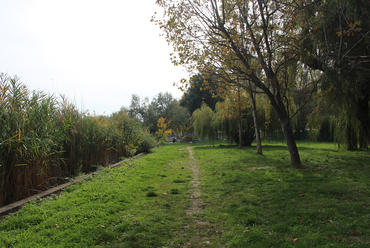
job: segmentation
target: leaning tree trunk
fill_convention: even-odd
[[[290,160],[292,164],[296,166],[300,166],[301,164],[300,158],[293,133],[289,119],[285,119],[287,120],[280,120],[283,130],[290,157]]]
[[[272,105],[276,111],[280,121],[286,142],[290,157],[291,164],[295,166],[300,166],[301,164],[300,158],[293,133],[291,125],[290,118],[285,108],[284,104],[280,95],[276,95],[275,98],[273,95],[269,95],[270,100]]]

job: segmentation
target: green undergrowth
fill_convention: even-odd
[[[26,205],[18,212],[5,217],[0,223],[0,247],[370,247],[370,194],[369,185],[370,151],[358,151],[350,152],[338,149],[332,144],[324,143],[302,142],[298,144],[303,165],[301,169],[290,166],[288,150],[281,142],[264,142],[263,155],[257,155],[254,147],[242,148],[217,144],[213,147],[206,143],[184,144],[169,144],[157,149],[144,157],[124,163],[121,167],[103,170],[79,184],[66,188],[60,195],[34,201]],[[191,168],[193,161],[198,168],[202,202],[201,210],[188,215],[184,210],[190,210],[194,201],[191,195],[193,175]],[[195,160],[191,161],[187,146],[191,146]]]

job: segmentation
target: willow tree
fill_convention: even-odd
[[[219,131],[222,131],[225,135],[229,143],[238,143],[240,148],[243,146],[251,146],[251,144],[255,138],[255,131],[252,112],[251,107],[250,100],[247,93],[237,89],[237,90],[229,92],[228,96],[226,97],[224,102],[218,102],[216,105],[215,117],[213,122]]]
[[[232,70],[227,70],[223,68],[219,68],[215,67],[211,68],[208,65],[206,75],[208,74],[208,78],[217,78],[215,79],[207,80],[203,83],[207,89],[217,90],[218,95],[219,95],[226,99],[230,97],[230,92],[238,92],[237,96],[233,98],[238,100],[236,100],[240,108],[247,108],[252,107],[253,118],[255,134],[253,137],[255,137],[256,141],[257,154],[262,154],[262,147],[259,124],[259,120],[257,112],[256,97],[256,87],[253,88],[250,82],[246,83],[244,77],[237,72],[233,72]],[[236,120],[239,125],[239,146],[242,147],[242,139],[248,139],[252,137],[248,135],[242,135],[242,118],[238,117]],[[250,104],[251,105],[244,103],[246,106],[241,107],[240,105],[244,102],[240,100],[240,96],[245,93],[249,94]],[[250,145],[251,142],[246,142]]]
[[[277,114],[283,130],[290,156],[291,164],[299,166],[301,163],[291,125],[291,118],[295,114],[289,115],[288,110],[289,106],[286,95],[300,85],[298,80],[290,81],[286,80],[286,67],[292,63],[296,63],[295,59],[300,52],[298,46],[302,38],[299,34],[301,30],[299,20],[300,13],[306,4],[306,0],[297,2],[286,0],[227,0],[157,0],[157,4],[165,9],[163,18],[159,20],[154,18],[164,32],[166,40],[174,47],[175,52],[172,56],[172,62],[176,65],[182,65],[187,67],[189,71],[210,71],[209,68],[221,74],[237,73],[245,78],[244,82],[250,81],[254,87],[266,95]],[[248,87],[245,82],[244,87]]]
[[[343,120],[356,119],[361,123],[362,130],[369,146],[370,144],[370,32],[370,4],[368,0],[337,0],[335,1],[319,1],[306,9],[304,19],[306,24],[303,28],[302,33],[306,38],[301,45],[305,52],[301,56],[301,60],[309,66],[324,71],[326,77],[326,81],[322,88],[323,91],[331,88],[330,94],[331,102],[335,106],[335,110],[342,114],[346,112],[348,116]],[[348,121],[344,130],[355,128],[356,124]],[[345,101],[341,100],[345,97]]]
[[[214,124],[214,113],[211,108],[206,105],[208,104],[202,103],[201,108],[195,110],[192,115],[191,119],[193,128],[194,128],[194,131],[197,136],[202,138],[207,137],[208,141],[213,145],[217,137],[217,130]]]

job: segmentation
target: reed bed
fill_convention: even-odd
[[[120,157],[129,157],[139,152],[147,152],[156,145],[155,139],[145,130],[141,127],[140,123],[128,117],[127,113],[124,109],[109,116],[98,116],[92,115],[87,112],[81,112],[65,98],[58,99],[53,95],[49,95],[41,91],[29,91],[16,76],[12,77],[2,73],[0,77],[0,207],[32,195],[64,182],[67,177],[71,177],[96,170],[97,166],[106,166],[110,163],[117,161]]]

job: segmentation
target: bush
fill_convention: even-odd
[[[158,146],[158,144],[155,138],[148,132],[147,131],[144,135],[143,139],[140,144],[138,148],[138,152],[146,152],[146,153],[150,152],[152,148],[154,148]]]

